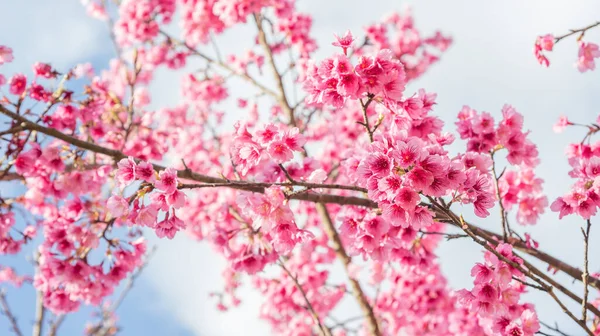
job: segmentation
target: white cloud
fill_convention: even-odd
[[[49,62],[60,69],[72,66],[78,62],[91,60],[113,52],[112,47],[109,42],[107,27],[104,22],[89,18],[85,13],[84,7],[77,1],[58,0],[51,1],[18,0],[20,1],[0,1],[0,12],[3,16],[0,26],[2,37],[0,44],[10,46],[14,50],[15,62],[3,66],[2,71],[30,71],[32,64],[37,61]]]

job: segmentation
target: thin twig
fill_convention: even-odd
[[[23,334],[20,329],[17,322],[16,318],[12,312],[8,303],[4,290],[0,291],[0,305],[2,309],[2,313],[6,316],[9,321],[11,325],[12,331],[18,336],[23,336]]]
[[[542,321],[539,321],[543,326],[552,331],[557,332],[563,336],[571,336],[567,334],[559,329],[557,324],[555,322],[555,326],[553,327],[547,324]]]
[[[492,170],[494,178],[494,185],[496,190],[496,194],[498,199],[499,209],[500,207],[501,221],[502,229],[504,242],[507,242],[509,231],[508,224],[506,216],[506,211],[503,204],[501,193],[499,187],[499,180],[500,178],[496,171],[496,163],[494,157],[495,152],[491,152],[490,156],[492,160]]]
[[[578,297],[542,273],[522,258],[525,268],[517,263],[508,259],[497,251],[489,244],[490,242],[481,239],[472,232],[462,218],[460,218],[452,212],[437,203],[434,199],[430,198],[432,204],[442,211],[456,222],[461,229],[466,233],[477,243],[493,254],[501,260],[518,270],[537,283],[548,293],[568,316],[585,330],[589,336],[593,336],[593,332],[589,329],[585,323],[575,317],[572,313],[556,295],[554,292],[555,287],[569,296],[569,294],[573,295],[576,302]],[[547,284],[541,279],[537,277],[539,276],[550,283],[550,285]],[[597,309],[593,308],[599,313]]]
[[[307,309],[308,309],[314,321],[317,325],[320,331],[321,335],[326,336],[331,336],[331,332],[329,328],[322,323],[317,312],[314,309],[309,299],[308,298],[306,293],[299,282],[296,276],[295,277],[280,259],[279,265],[292,280],[299,291],[303,297],[307,305]]]
[[[580,37],[578,38],[582,38],[585,33],[588,30],[600,25],[600,21],[597,22],[582,28],[578,29],[571,29],[570,32],[560,36],[555,37],[555,41],[553,42],[557,43],[561,40],[572,35],[579,33],[581,33]]]
[[[273,73],[273,76],[277,84],[280,93],[277,97],[281,107],[287,115],[289,119],[289,125],[296,127],[296,122],[294,112],[289,103],[285,94],[285,88],[282,77],[277,67],[273,54],[271,47],[268,42],[266,36],[265,32],[262,25],[262,18],[259,13],[255,13],[254,18],[258,32],[258,40],[259,44],[263,47],[267,60],[269,63]]]
[[[341,260],[350,282],[354,296],[358,302],[367,320],[370,331],[370,335],[377,336],[381,335],[378,322],[372,307],[369,303],[365,294],[360,284],[357,280],[350,276],[350,271],[349,267],[351,263],[351,257],[347,255],[340,238],[336,230],[332,220],[324,204],[318,203],[316,207],[320,215],[324,225],[324,230],[332,244],[337,256]]]
[[[371,143],[374,139],[373,135],[374,131],[374,130],[371,129],[370,125],[367,111],[369,106],[373,100],[373,96],[371,95],[370,94],[366,102],[363,102],[362,99],[359,99],[360,104],[363,112],[363,122],[358,123],[364,126],[368,134]]]

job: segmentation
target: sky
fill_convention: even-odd
[[[538,65],[531,51],[536,35],[551,32],[560,33],[598,21],[600,3],[592,0],[507,0],[500,2],[469,0],[370,1],[358,0],[299,0],[298,7],[314,15],[313,31],[321,47],[315,57],[321,59],[337,51],[330,45],[334,34],[350,29],[358,36],[363,26],[379,19],[386,14],[411,5],[417,27],[427,34],[439,29],[454,38],[454,44],[424,76],[410,85],[406,92],[410,93],[422,88],[439,94],[434,112],[446,121],[446,130],[453,131],[453,120],[463,105],[498,116],[504,103],[511,104],[525,116],[525,127],[532,130],[530,137],[538,146],[542,162],[535,172],[545,180],[544,188],[551,201],[568,190],[571,183],[567,174],[569,167],[564,157],[565,145],[582,138],[581,131],[568,129],[562,134],[554,134],[551,127],[562,113],[574,121],[585,122],[594,120],[600,112],[600,71],[579,74],[573,65],[576,60],[577,46],[573,39],[562,41],[550,55],[551,67],[547,69]],[[221,288],[220,275],[225,263],[204,243],[195,242],[180,234],[173,241],[151,239],[158,247],[156,254],[119,311],[123,334],[227,336],[269,334],[268,327],[256,318],[260,295],[247,288],[241,289],[242,306],[227,313],[218,313],[207,293]],[[50,62],[59,68],[89,61],[102,68],[113,53],[104,23],[85,17],[83,7],[76,0],[35,1],[0,1],[0,13],[7,13],[0,22],[0,43],[14,48],[16,61],[1,70],[6,73],[27,72],[35,61]],[[558,220],[557,215],[547,211],[535,227],[519,227],[519,232],[530,232],[545,250],[574,265],[581,265],[582,249],[580,227],[582,222],[576,219]],[[483,257],[477,245],[463,240],[443,243],[438,252],[443,270],[453,288],[471,287],[470,268]],[[182,71],[171,73],[164,71],[158,73],[151,89],[154,107],[175,105],[180,98],[178,85]],[[577,336],[579,330],[561,313],[556,304],[540,293],[531,293],[526,296],[527,300],[535,302],[538,313],[546,323],[558,322],[563,330]],[[9,301],[18,313],[22,327],[29,331],[33,314],[33,293],[25,288],[9,293]],[[236,29],[216,38],[221,50],[226,53],[237,50],[255,30]],[[600,232],[592,227],[590,269],[600,272]],[[64,331],[66,335],[80,334],[82,325],[89,315],[88,310],[67,320]],[[498,232],[497,215],[485,220],[476,220],[478,225]],[[600,29],[585,36],[592,41],[600,42]],[[7,321],[0,317],[0,331],[7,330]],[[570,280],[559,275],[557,279],[568,285]],[[27,265],[11,263],[21,269],[27,269]],[[581,293],[581,286],[573,285],[574,291]],[[461,151],[460,143],[453,148]]]

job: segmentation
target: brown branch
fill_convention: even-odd
[[[292,280],[297,288],[300,292],[304,299],[307,305],[307,309],[310,313],[314,321],[317,325],[319,329],[322,336],[331,336],[331,330],[326,326],[322,323],[317,313],[314,309],[309,299],[308,298],[306,293],[300,284],[296,276],[295,277],[280,259],[279,265]]]
[[[13,172],[8,172],[3,175],[0,175],[0,181],[10,181],[23,180],[24,178],[23,176]]]
[[[116,161],[127,157],[125,154],[118,150],[108,148],[89,142],[81,140],[63,133],[55,129],[46,127],[32,122],[0,105],[0,113],[4,114],[20,122],[25,128],[36,131],[61,140],[80,148],[89,150],[93,152],[111,157]],[[377,203],[365,198],[349,196],[342,196],[326,194],[303,193],[291,195],[289,199],[302,200],[317,203],[333,203],[345,205],[352,205],[363,206],[373,208],[377,208]],[[256,186],[249,183],[239,183],[220,178],[208,176],[196,173],[188,169],[176,171],[179,178],[212,184],[216,186],[226,186],[230,188],[260,193],[264,193],[264,186]],[[154,169],[158,171],[165,170],[166,167],[154,164]]]
[[[4,114],[20,122],[28,129],[36,130],[41,133],[54,137],[81,148],[89,150],[96,153],[103,154],[117,160],[127,157],[123,153],[117,150],[107,148],[69,136],[55,129],[45,127],[32,122],[0,105],[0,113]],[[291,199],[327,204],[332,203],[343,205],[351,205],[362,206],[370,208],[377,208],[378,204],[370,199],[350,196],[342,196],[326,194],[305,193],[295,194],[290,196]],[[527,247],[525,243],[518,240],[511,242],[516,249],[542,261],[578,280],[582,281],[583,273],[582,271],[566,263],[539,250]],[[236,189],[262,193],[264,192],[264,187],[257,187],[250,185],[235,184],[230,181],[220,178],[212,177],[195,173],[188,169],[184,169],[177,172],[180,178],[206,183],[212,183]],[[468,223],[470,231],[471,229],[476,235],[486,237],[488,241],[496,241],[501,240],[501,236]],[[590,276],[586,276],[588,284],[596,289],[600,289],[600,280]],[[154,165],[155,169],[160,171],[166,168],[159,165]]]
[[[21,126],[16,126],[4,131],[0,131],[0,136],[8,134],[12,134],[20,132],[24,130],[25,129]]]
[[[543,326],[552,331],[558,332],[560,334],[564,336],[571,336],[561,331],[558,326],[556,322],[554,327],[553,327],[547,324],[542,321],[539,321]]]
[[[368,134],[370,141],[371,142],[375,141],[373,135],[374,131],[375,130],[371,129],[367,112],[369,106],[373,100],[373,95],[370,95],[367,101],[363,103],[362,99],[359,99],[360,104],[363,112],[363,121],[358,123],[364,126]]]
[[[43,305],[43,292],[38,290],[36,296],[36,303],[35,320],[32,331],[32,336],[40,336],[42,335],[43,327],[43,322],[45,314],[45,308]]]
[[[304,187],[311,189],[332,189],[358,191],[366,194],[368,189],[352,185],[330,184],[326,184],[312,183],[293,180],[290,182],[281,182],[269,183],[259,182],[237,181],[230,180],[232,181],[221,183],[188,184],[182,184],[178,187],[181,189],[191,189],[213,187],[227,187],[236,186],[241,188],[246,187],[251,189],[256,188],[267,188],[272,186],[293,187],[295,186]],[[288,176],[290,175],[284,170]]]
[[[584,239],[584,268],[582,276],[582,280],[584,288],[584,292],[582,306],[582,320],[585,324],[587,320],[587,312],[588,296],[589,292],[588,283],[589,270],[588,263],[589,239],[590,230],[591,226],[591,222],[588,218],[587,223],[586,230],[581,229]]]
[[[503,204],[501,193],[499,187],[499,177],[496,171],[496,163],[494,159],[494,151],[492,151],[490,155],[492,160],[492,170],[494,178],[494,186],[496,191],[496,195],[498,199],[498,201],[501,217],[501,221],[503,236],[503,240],[506,242],[508,238],[509,231],[508,227],[508,223],[506,215],[506,211]]]
[[[48,335],[49,336],[56,336],[57,334],[58,329],[64,320],[66,316],[67,315],[60,315],[56,321],[50,325],[50,329]]]
[[[525,268],[513,261],[508,259],[494,249],[489,243],[495,243],[482,240],[473,233],[465,223],[463,219],[456,218],[456,215],[449,211],[446,211],[446,214],[453,218],[461,229],[466,233],[477,243],[493,254],[501,260],[518,270],[537,283],[554,299],[564,312],[566,314],[574,321],[584,329],[589,336],[594,336],[593,332],[589,329],[585,323],[575,317],[573,314],[556,295],[553,290],[554,288],[546,283],[536,276],[538,272],[534,272],[526,260],[522,259],[524,265],[528,268]],[[516,256],[520,258],[518,255],[514,254]],[[442,210],[443,207],[439,206]]]
[[[87,164],[79,165],[71,164],[73,165],[68,165],[64,168],[64,172],[81,171],[83,171],[95,169],[100,167],[103,165],[97,164]],[[2,176],[0,176],[0,181],[8,181],[25,180],[26,177],[23,176],[15,172],[8,172]]]
[[[326,208],[325,204],[317,203],[316,208],[321,217],[324,224],[324,230],[332,244],[338,258],[341,260],[345,270],[348,275],[352,290],[354,296],[358,302],[361,309],[367,320],[370,330],[370,335],[377,336],[381,335],[379,328],[378,322],[374,313],[373,309],[369,303],[366,296],[363,291],[359,282],[350,276],[349,266],[351,262],[351,257],[347,255],[340,238],[335,228],[332,220]]]
[[[585,33],[588,30],[600,25],[600,21],[597,22],[582,28],[578,29],[571,29],[570,32],[560,36],[556,37],[554,42],[557,43],[561,40],[572,35],[579,33],[581,33],[580,37],[578,38],[582,38]]]
[[[544,252],[534,248],[528,247],[526,243],[519,240],[511,240],[510,242],[515,249],[527,254],[551,266],[556,269],[561,271],[578,281],[582,281],[583,277],[583,272],[580,270]],[[490,240],[501,241],[502,236],[476,226],[467,222],[466,223],[469,227],[476,235],[486,237]],[[599,290],[600,290],[600,280],[588,275],[587,280],[589,285]]]
[[[2,313],[6,316],[9,321],[11,325],[12,331],[18,336],[23,336],[23,334],[20,329],[18,325],[16,317],[14,315],[11,310],[7,300],[6,299],[6,295],[4,291],[2,291],[4,290],[0,291],[0,305],[2,309]]]
[[[583,300],[573,293],[565,288],[532,265],[514,252],[514,255],[520,258],[523,262],[524,267],[505,257],[498,252],[492,247],[497,245],[498,241],[481,237],[483,240],[471,231],[468,224],[460,217],[438,203],[433,199],[431,199],[433,206],[451,219],[456,226],[460,228],[466,233],[477,243],[495,255],[502,260],[518,270],[537,283],[552,297],[566,314],[585,330],[588,335],[593,336],[593,334],[584,322],[576,318],[571,311],[568,310],[562,301],[558,298],[554,292],[554,287],[572,299],[582,304]],[[600,317],[600,311],[591,304],[586,307],[595,314]]]
[[[263,48],[265,52],[267,60],[269,63],[273,73],[273,76],[277,84],[280,93],[277,97],[279,103],[282,108],[287,115],[289,119],[289,125],[296,127],[296,121],[294,115],[294,111],[290,105],[285,94],[285,88],[283,82],[282,76],[278,70],[272,51],[271,47],[268,42],[266,36],[265,32],[262,25],[262,18],[259,13],[255,13],[254,18],[258,31],[258,42]]]
[[[337,256],[341,261],[347,273],[352,289],[353,293],[361,308],[368,322],[372,336],[379,336],[380,334],[378,323],[373,311],[361,287],[359,282],[351,277],[348,267],[351,261],[344,248],[326,207],[324,203],[332,203],[330,202],[317,202],[316,208],[322,219],[324,225],[324,229],[329,239],[333,244]],[[291,126],[296,126],[294,114],[294,110],[290,105],[287,98],[281,75],[278,70],[273,56],[271,48],[266,38],[266,35],[262,26],[262,21],[259,14],[253,14],[258,31],[258,42],[262,45],[272,69],[279,91],[279,102],[281,107],[285,110],[288,115],[289,120],[288,124]],[[287,177],[291,182],[295,182],[283,167],[282,167]],[[313,194],[302,193],[296,195],[301,196],[305,195],[309,196]],[[372,207],[376,208],[378,204],[374,203]]]

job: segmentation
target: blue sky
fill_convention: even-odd
[[[504,103],[510,103],[525,116],[525,126],[533,130],[531,138],[539,146],[542,163],[536,171],[546,182],[544,186],[551,200],[565,192],[571,183],[567,175],[568,166],[563,154],[566,144],[580,138],[581,134],[573,130],[557,135],[552,132],[552,125],[561,114],[567,114],[573,121],[593,121],[600,112],[600,71],[581,74],[573,67],[577,52],[574,40],[562,41],[550,55],[551,66],[548,70],[538,65],[532,53],[535,35],[550,32],[560,33],[599,20],[593,13],[600,13],[600,3],[592,0],[508,0],[500,2],[461,0],[377,1],[377,7],[360,0],[299,0],[299,6],[313,14],[315,35],[322,46],[316,57],[320,59],[335,51],[330,45],[334,32],[341,33],[350,28],[357,36],[362,26],[411,3],[418,27],[427,33],[439,29],[455,38],[455,44],[426,75],[411,85],[407,93],[422,88],[439,94],[435,110],[447,123],[446,130],[453,130],[453,120],[463,104],[498,116]],[[266,335],[269,329],[255,317],[260,296],[247,287],[243,289],[241,308],[225,314],[216,312],[207,292],[220,289],[220,273],[225,264],[205,244],[194,242],[179,234],[174,241],[151,240],[158,245],[157,253],[119,311],[123,335]],[[34,61],[50,62],[60,68],[88,61],[99,66],[105,65],[113,50],[104,23],[86,17],[80,3],[74,0],[37,1],[36,0],[0,1],[0,13],[7,13],[0,22],[1,43],[14,48],[16,61],[0,69],[5,74],[29,71]],[[575,218],[558,222],[556,214],[547,213],[535,227],[520,228],[520,232],[530,232],[544,250],[551,250],[562,259],[579,267],[582,253],[580,223]],[[458,240],[443,244],[438,253],[441,257],[443,270],[455,288],[470,286],[469,268],[482,257],[476,244]],[[182,72],[168,73],[163,71],[158,73],[151,88],[154,107],[175,105],[180,98],[178,84]],[[25,287],[9,293],[9,301],[19,316],[22,328],[29,333],[33,312],[34,292]],[[579,331],[559,310],[555,303],[534,292],[526,297],[535,302],[540,315],[545,322],[556,321],[573,334]],[[216,38],[224,54],[240,49],[241,36],[250,36],[253,30],[236,29]],[[89,317],[89,310],[69,318],[62,329],[65,335],[80,335],[84,321]],[[600,230],[592,227],[591,270],[600,272]],[[483,227],[497,231],[497,218],[493,217],[484,221],[476,221]],[[600,42],[600,30],[586,35],[591,41]],[[26,270],[29,266],[22,261],[8,260],[10,264]],[[0,335],[7,329],[7,320],[0,317]],[[571,284],[567,277],[557,276],[566,284]],[[574,290],[581,293],[581,286],[574,285]]]

